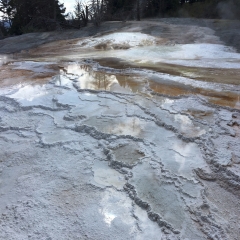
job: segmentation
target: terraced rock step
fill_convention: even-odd
[[[225,47],[212,30],[206,27],[193,27],[180,26],[173,23],[148,21],[146,26],[140,23],[136,30],[136,23],[122,23],[121,32],[102,33],[88,39],[83,38],[47,44],[18,55],[21,59],[7,62],[0,66],[0,168],[0,239],[8,240],[31,239],[65,240],[69,239],[116,239],[185,240],[222,239],[237,240],[239,236],[240,209],[239,205],[240,191],[240,141],[239,68],[239,54],[231,48]],[[192,40],[179,35],[183,29],[187,30],[187,36],[192,36]],[[202,45],[209,48],[208,55],[199,51]],[[45,40],[52,38],[50,33]],[[198,39],[199,45],[192,42]],[[192,53],[185,49],[193,49]],[[161,59],[157,63],[154,59]]]

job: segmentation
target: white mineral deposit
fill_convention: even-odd
[[[157,19],[153,21],[129,22],[103,22],[96,36],[90,26],[78,31],[25,34],[0,41],[0,226],[0,240],[75,240],[79,239],[108,240],[168,240],[238,240],[240,233],[240,79],[240,51],[224,41],[210,27],[202,26],[190,20],[179,19],[179,23],[173,20]]]

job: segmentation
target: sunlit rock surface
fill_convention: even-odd
[[[172,239],[196,240],[205,239],[239,239],[240,203],[240,96],[239,91],[240,55],[232,48],[225,46],[210,28],[202,27],[178,25],[150,21],[137,26],[132,23],[113,33],[101,33],[94,37],[76,39],[66,45],[64,41],[47,44],[18,55],[18,59],[11,60],[12,56],[0,57],[0,149],[0,239],[12,240],[27,239],[63,240],[68,239]],[[188,30],[187,35],[192,37],[195,43],[174,32]],[[169,26],[168,32],[159,30],[164,26]]]

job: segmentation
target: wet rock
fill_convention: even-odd
[[[199,168],[194,170],[195,172],[198,176],[199,177],[204,180],[211,181],[215,181],[216,179],[215,175],[212,173],[208,173],[206,172],[202,169]]]
[[[20,56],[29,55],[34,59],[38,54],[42,55],[42,62],[19,61],[7,67],[34,71],[38,74],[49,65],[43,58],[61,61],[61,50],[64,54],[64,61],[50,83],[34,84],[27,82],[28,77],[19,85],[0,88],[0,173],[1,177],[0,184],[0,238],[8,240],[23,239],[30,237],[34,239],[118,239],[171,239],[237,239],[238,206],[239,190],[239,114],[238,85],[234,83],[238,70],[230,67],[239,66],[237,53],[211,42],[220,43],[214,34],[207,28],[180,26],[159,21],[148,21],[146,26],[141,27],[144,33],[151,32],[152,37],[146,34],[137,33],[136,23],[125,23],[135,31],[97,35],[88,39],[70,40],[66,42],[50,43],[27,52],[22,52]],[[120,59],[113,59],[111,49],[121,50],[115,52]],[[187,30],[187,35],[175,34],[182,29]],[[103,51],[96,50],[104,50],[105,59],[91,60],[102,56]],[[48,41],[50,36],[43,33],[41,37]],[[67,47],[74,45],[74,56]],[[84,28],[79,35],[88,35]],[[197,38],[203,44],[193,44]],[[53,54],[48,57],[43,51]],[[181,59],[184,54],[190,58]],[[77,62],[66,63],[68,59]],[[106,30],[109,23],[104,23]],[[234,229],[228,230],[230,224]],[[224,80],[221,76],[224,71]],[[123,23],[115,23],[119,26]],[[210,82],[208,75],[212,77]],[[52,52],[56,48],[56,53]]]

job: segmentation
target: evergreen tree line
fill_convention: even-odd
[[[28,32],[46,30],[54,30],[58,27],[58,23],[66,21],[64,14],[66,9],[63,4],[60,4],[58,0],[0,0],[0,11],[2,15],[2,19],[4,23],[4,26],[2,26],[2,31],[6,33],[6,30],[10,34],[20,34]]]
[[[205,18],[226,19],[240,19],[240,0],[203,0],[199,1],[195,0],[181,0],[183,3],[178,13],[180,17],[188,17]]]
[[[162,17],[187,17],[210,18],[217,18],[240,19],[240,0],[92,0],[88,5],[84,5],[78,0],[75,7],[75,13],[72,20],[73,22],[77,22],[77,27],[86,26],[89,19],[98,26],[101,21],[117,20],[121,21],[132,20],[140,20],[141,18]],[[84,17],[88,16],[87,21]]]
[[[161,17],[182,17],[217,18],[240,18],[240,0],[93,0],[89,1],[85,4],[80,0],[76,0],[75,9],[73,13],[68,14],[68,19],[65,13],[66,9],[58,0],[0,0],[0,11],[5,24],[1,24],[0,28],[4,34],[20,34],[28,32],[54,30],[63,26],[68,27],[80,28],[86,26],[90,21],[97,26],[103,21],[120,20],[120,21],[133,20],[141,20],[142,18]]]
[[[123,18],[136,19],[139,17],[136,15],[140,14],[140,18],[161,17],[188,17],[211,18],[217,18],[240,19],[240,0],[107,0],[107,10],[106,18],[112,20],[117,20],[117,18]]]

